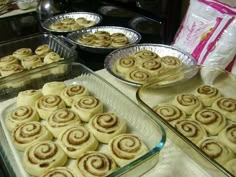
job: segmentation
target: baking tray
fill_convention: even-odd
[[[48,80],[40,80],[40,85],[50,81],[65,81],[66,84],[82,84],[89,90],[91,95],[98,97],[105,106],[105,112],[110,111],[116,112],[118,116],[119,116],[126,120],[128,127],[128,132],[133,133],[139,136],[146,144],[149,147],[150,151],[136,160],[129,164],[121,168],[118,168],[116,171],[109,175],[109,177],[118,176],[128,176],[133,177],[139,176],[149,170],[158,162],[159,154],[165,143],[166,138],[164,129],[152,118],[149,114],[142,110],[139,106],[110,84],[102,78],[83,65],[78,63],[74,63],[69,65],[68,69],[64,76],[55,77],[53,76],[48,78]],[[9,138],[10,134],[6,128],[5,121],[6,115],[8,111],[12,110],[15,106],[16,98],[13,98],[0,103],[1,105],[0,110],[1,114],[0,127],[0,135],[1,139],[0,144],[0,151],[3,157],[5,163],[7,167],[10,177],[23,177],[28,176],[22,166],[20,156],[21,156],[20,152],[16,151],[12,144],[12,140]],[[100,151],[106,151],[106,148],[101,148]],[[27,78],[22,77],[22,81]]]
[[[151,113],[155,115],[155,120],[159,122],[165,129],[167,133],[167,137],[171,139],[177,146],[192,159],[206,170],[206,171],[210,176],[219,177],[228,176],[226,177],[231,177],[235,176],[228,171],[221,165],[215,161],[212,160],[204,153],[193,143],[185,137],[173,127],[165,120],[153,110],[156,105],[172,101],[177,94],[184,93],[193,93],[193,91],[201,85],[205,84],[213,86],[219,89],[222,94],[226,97],[232,98],[236,99],[236,76],[223,70],[207,66],[198,66],[194,69],[198,71],[196,75],[192,78],[184,81],[172,83],[169,85],[161,85],[159,81],[147,82],[138,89],[136,93],[136,97],[141,106]],[[187,73],[191,73],[190,69]]]
[[[125,48],[119,49],[116,50],[107,55],[104,61],[104,64],[105,68],[109,73],[122,82],[133,86],[141,86],[141,84],[124,79],[124,75],[116,71],[115,65],[118,59],[122,58],[123,57],[128,56],[138,51],[143,50],[149,50],[156,53],[161,57],[166,56],[166,55],[173,56],[178,58],[186,65],[185,67],[189,66],[193,66],[197,64],[194,58],[189,54],[175,47],[159,44],[146,43],[142,44],[139,44]],[[189,77],[191,75],[185,75],[185,77]],[[192,76],[196,73],[192,73],[191,76]]]
[[[52,32],[64,34],[69,32],[76,31],[78,30],[61,31],[57,31],[52,29],[50,29],[50,25],[60,20],[67,18],[73,18],[75,19],[80,18],[82,17],[88,19],[86,20],[91,20],[95,22],[96,23],[92,26],[98,25],[102,20],[102,16],[98,14],[91,12],[70,12],[72,13],[59,14],[61,15],[54,16],[49,18],[42,23],[42,27],[46,30]]]
[[[72,62],[77,56],[77,54],[73,46],[70,45],[59,38],[51,34],[46,33],[40,34],[39,34],[8,42],[0,44],[0,57],[6,56],[11,54],[16,50],[23,47],[30,48],[34,51],[38,46],[44,44],[48,44],[51,49],[55,52],[57,52],[60,56],[64,58],[65,59],[54,63],[53,63],[45,65],[29,70],[25,70],[22,72],[17,73],[4,77],[0,78],[0,101],[1,101],[9,97],[9,96],[13,96],[12,92],[13,93],[17,94],[18,92],[26,87],[32,83],[30,82],[36,82],[38,77],[38,81],[42,76],[45,76],[53,72],[53,69],[49,69],[52,67],[56,67],[54,66],[59,64],[64,63],[65,65]],[[27,81],[20,79],[23,77],[28,77]],[[46,72],[41,72],[41,71],[45,71]]]
[[[129,45],[123,46],[125,47],[139,43],[141,39],[141,35],[137,32],[134,30],[128,28],[115,26],[98,26],[100,27],[95,27],[79,31],[71,33],[70,32],[67,36],[68,39],[82,49],[90,52],[99,53],[108,53],[112,51],[113,50],[118,49],[115,47],[98,47],[86,45],[79,42],[78,41],[81,35],[88,33],[94,33],[98,31],[105,31],[111,33],[109,34],[116,33],[122,33],[126,35],[129,41]]]

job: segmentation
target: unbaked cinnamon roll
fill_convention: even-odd
[[[34,107],[35,106],[35,102],[41,97],[43,96],[42,92],[39,90],[25,90],[27,91],[22,91],[18,93],[17,100],[17,107],[25,105],[29,105]]]
[[[110,37],[110,33],[106,31],[97,31],[93,34],[97,37],[103,36],[107,36]]]
[[[234,159],[233,159],[229,161],[225,164],[225,168],[231,173],[236,176],[236,158]]]
[[[149,50],[141,50],[135,53],[134,54],[133,56],[139,61],[141,62],[145,60],[155,59],[159,59],[159,58],[158,54],[155,53]]]
[[[212,86],[207,85],[203,85],[199,87],[195,90],[195,95],[201,100],[204,106],[211,106],[214,101],[218,98],[222,96],[221,95],[220,91],[216,88]]]
[[[45,44],[38,46],[35,51],[35,54],[39,56],[40,58],[44,58],[50,51],[51,53],[51,49],[50,49],[48,44]]]
[[[140,63],[139,67],[140,69],[145,71],[148,72],[153,75],[157,75],[163,71],[164,71],[164,67],[163,67],[161,62],[157,60],[149,60],[145,61],[142,61],[144,62]]]
[[[98,140],[98,141],[103,143],[107,143],[114,137],[120,134],[125,133],[127,129],[126,122],[122,119],[121,119],[114,113],[99,113],[101,114],[97,114],[90,119],[88,126],[89,129],[94,135]]]
[[[73,171],[67,167],[57,167],[53,168],[46,172],[41,176],[39,177],[76,177]]]
[[[236,153],[236,124],[230,124],[228,125],[220,132],[218,136],[220,141],[224,143],[226,145],[235,153]]]
[[[110,45],[111,41],[109,40],[94,40],[93,46],[98,47],[108,47]]]
[[[90,27],[94,25],[95,25],[95,21],[89,20],[85,19],[87,18],[81,17],[76,19],[76,23],[77,23],[82,26],[86,27]]]
[[[194,111],[198,111],[202,109],[202,103],[199,99],[199,98],[192,94],[188,93],[184,93],[182,94],[178,94],[174,99],[172,103],[174,105],[183,111],[188,115],[191,115]]]
[[[0,59],[0,68],[8,65],[15,64],[19,64],[19,60],[15,57],[12,55],[7,55],[9,56],[5,56],[1,58]]]
[[[127,73],[130,69],[134,68],[136,64],[135,58],[130,56],[126,57],[124,57],[117,60],[116,64],[115,64],[117,71],[123,74]]]
[[[175,127],[179,132],[191,141],[196,144],[202,139],[205,137],[207,137],[207,135],[203,127],[197,122],[193,120],[185,119],[187,120],[181,120],[176,122]]]
[[[19,64],[10,64],[12,65],[7,65],[0,68],[0,72],[2,77],[4,77],[8,76],[12,74],[18,73],[23,71],[25,69]]]
[[[85,34],[81,35],[81,36],[78,40],[78,42],[83,43],[81,44],[92,46],[95,42],[96,36],[92,34]]]
[[[6,124],[7,128],[11,131],[18,126],[23,124],[27,122],[36,121],[40,120],[37,112],[34,107],[28,106],[20,106],[8,114],[6,120]]]
[[[66,107],[66,106],[63,100],[57,95],[47,95],[38,99],[35,104],[36,110],[38,111],[40,118],[45,119],[46,119],[55,111]]]
[[[33,56],[25,57],[25,58],[21,60],[22,66],[26,69],[31,69],[38,65],[42,65],[42,61],[40,57],[37,55],[31,55]]]
[[[132,134],[122,134],[118,136],[117,136],[110,140],[108,145],[108,149],[112,157],[115,161],[120,167],[124,166],[130,163],[141,156],[147,153],[148,152],[148,148],[147,147],[142,141],[140,138]]]
[[[55,111],[50,115],[46,121],[46,126],[48,130],[52,133],[55,138],[57,138],[59,134],[60,133],[64,130],[71,127],[75,127],[79,125],[80,125],[81,122],[79,116],[73,111],[69,109],[63,108],[65,109],[60,109],[56,111]]]
[[[16,127],[12,132],[12,135],[13,143],[18,150],[23,151],[29,146],[37,142],[46,140],[50,140],[52,139],[52,135],[40,122],[32,121],[33,122],[28,122]]]
[[[114,33],[110,35],[112,39],[115,38],[113,39],[122,38],[127,38],[125,34],[121,33]]]
[[[207,132],[211,135],[218,135],[218,134],[226,125],[226,118],[219,112],[213,109],[209,108],[206,108],[199,111],[196,111],[192,116],[192,118],[200,123],[206,131]]]
[[[83,153],[88,151],[92,151],[97,149],[99,143],[98,142],[93,135],[93,134],[88,131],[85,127],[81,126],[77,126],[67,129],[66,129],[62,132],[60,134],[58,138],[58,143],[60,146],[64,151],[70,158],[77,158]]]
[[[89,95],[88,89],[81,85],[70,85],[63,89],[60,95],[61,97],[65,102],[67,106],[72,106],[72,103],[76,100],[83,96]]]
[[[183,120],[187,118],[185,112],[184,112],[177,107],[173,105],[169,104],[161,104],[159,105],[155,107],[154,106],[154,111],[173,126],[175,125],[176,121],[181,120]]]
[[[231,98],[221,97],[222,98],[218,98],[214,103],[213,101],[212,108],[220,112],[224,115],[225,115],[226,118],[234,122],[236,122],[236,99]]]
[[[34,144],[26,148],[24,152],[23,159],[23,165],[25,170],[31,175],[35,176],[39,176],[43,174],[50,169],[54,167],[63,166],[67,161],[67,157],[65,153],[63,151],[55,142],[49,141],[43,141]]]
[[[112,47],[116,47],[116,48],[125,46],[129,44],[129,42],[128,38],[112,38],[111,45]]]
[[[143,71],[139,69],[133,68],[135,69],[132,69],[126,73],[125,78],[126,79],[129,81],[131,81],[137,83],[143,84],[150,76],[150,75],[152,75],[147,72]]]
[[[164,56],[166,57],[162,57],[161,60],[161,61],[165,68],[180,68],[182,66],[182,62],[177,57],[169,56]]]
[[[200,141],[198,145],[201,150],[212,159],[216,161],[222,165],[223,165],[228,161],[235,157],[234,153],[226,146],[215,138],[211,137],[209,137]]]
[[[62,60],[64,60],[64,58],[61,58],[59,54],[55,52],[51,52],[49,53],[44,57],[44,61],[43,62],[47,64],[48,64]]]
[[[42,91],[43,95],[56,95],[60,96],[62,91],[66,88],[66,86],[64,82],[52,81],[54,82],[49,82],[43,85]]]
[[[92,96],[83,96],[77,100],[74,101],[72,105],[72,110],[76,112],[80,117],[82,121],[87,122],[91,119],[93,115],[103,112],[103,105],[101,101],[97,98]]]
[[[19,60],[23,60],[24,58],[32,55],[32,50],[29,48],[23,48],[16,50],[13,54],[13,56],[19,59]]]
[[[74,18],[65,18],[61,20],[60,21],[60,22],[66,25],[70,25],[75,23],[76,22]]]
[[[114,161],[110,156],[100,152],[93,151],[89,151],[82,154],[76,161],[73,169],[75,170],[76,174],[77,177],[103,177],[108,175],[113,172],[116,168],[116,165]]]
[[[77,23],[72,23],[74,24],[70,24],[69,27],[71,30],[79,30],[84,28],[84,27]]]

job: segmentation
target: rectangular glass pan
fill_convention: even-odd
[[[45,65],[29,70],[25,70],[21,72],[17,73],[4,77],[0,78],[0,101],[6,99],[9,93],[14,93],[12,92],[18,93],[18,92],[26,87],[26,80],[24,81],[20,78],[28,76],[27,84],[30,84],[31,80],[31,79],[40,78],[41,76],[40,74],[36,74],[42,72],[40,71],[46,69],[50,71],[50,67],[54,68],[56,64],[65,63],[69,63],[73,61],[76,57],[77,54],[76,54],[75,50],[71,48],[59,38],[51,34],[45,33],[42,34],[39,34],[24,38],[0,44],[0,58],[4,56],[12,54],[15,50],[22,48],[31,48],[33,52],[37,47],[43,44],[48,44],[49,46],[53,51],[58,53],[65,60],[63,60],[53,63]],[[35,77],[30,77],[31,75]]]
[[[211,176],[218,177],[225,176],[231,177],[235,176],[228,171],[221,165],[215,161],[212,160],[204,153],[193,143],[184,136],[172,126],[157,113],[152,109],[157,105],[161,103],[170,103],[174,98],[177,94],[186,93],[194,93],[194,90],[203,84],[210,85],[219,89],[220,92],[226,97],[232,98],[236,99],[236,76],[225,71],[220,69],[208,67],[201,66],[197,66],[196,68],[189,72],[193,72],[197,71],[197,74],[191,79],[186,80],[168,84],[170,85],[162,86],[159,81],[152,80],[146,83],[137,90],[136,97],[141,106],[154,115],[155,115],[155,120],[159,122],[165,129],[168,137],[186,154],[204,169]]]
[[[95,96],[99,98],[105,107],[104,113],[105,112],[111,111],[116,113],[119,117],[123,118],[127,122],[128,128],[128,132],[139,136],[149,148],[149,152],[139,158],[131,163],[117,170],[108,176],[124,176],[135,177],[140,175],[151,169],[158,161],[160,151],[165,143],[165,132],[163,128],[151,118],[149,114],[143,111],[137,104],[132,101],[122,93],[103,79],[84,66],[78,63],[68,64],[67,71],[62,77],[62,75],[58,77],[53,76],[43,80],[38,81],[41,82],[38,86],[41,86],[45,83],[51,81],[65,81],[66,85],[75,84],[80,84],[84,86],[89,90],[90,94]],[[0,151],[10,176],[13,177],[17,176],[22,177],[29,176],[24,170],[21,164],[21,158],[22,154],[14,148],[13,144],[8,131],[5,124],[6,113],[11,110],[14,109],[15,105],[16,98],[12,98],[0,103],[0,140]],[[103,144],[101,150],[105,150],[104,145]]]

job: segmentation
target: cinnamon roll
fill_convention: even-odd
[[[77,23],[74,23],[69,25],[70,29],[74,31],[75,30],[79,30],[84,28],[84,27]]]
[[[195,95],[201,100],[204,106],[211,106],[214,101],[218,98],[222,96],[219,90],[216,88],[212,86],[208,85],[203,85],[199,87],[195,90]]]
[[[32,50],[29,48],[22,48],[17,50],[12,54],[12,55],[20,60],[23,60],[24,58],[32,55]]]
[[[32,121],[33,122],[28,122],[21,125],[17,127],[12,131],[12,135],[13,143],[18,150],[23,151],[29,146],[37,142],[46,140],[50,140],[52,139],[52,135],[40,122]]]
[[[11,131],[18,126],[23,124],[27,122],[36,121],[40,120],[37,112],[34,107],[28,106],[21,106],[12,111],[13,112],[8,113],[6,120],[6,124],[7,128]]]
[[[218,134],[226,125],[226,118],[219,112],[213,109],[209,108],[206,108],[199,111],[194,112],[194,115],[193,113],[192,118],[201,124],[206,131],[207,132],[211,135],[218,135]]]
[[[229,161],[225,164],[225,168],[231,173],[236,176],[236,158],[234,159],[233,159]]]
[[[49,131],[53,134],[53,136],[57,138],[60,132],[61,132],[66,129],[71,127],[75,127],[79,125],[80,125],[81,122],[79,117],[76,113],[69,109],[64,108],[56,111],[51,114],[46,121],[46,126]]]
[[[153,60],[153,59],[151,60],[143,61],[138,67],[142,70],[146,71],[147,72],[148,72],[153,75],[157,75],[164,71],[164,67],[163,67],[161,62],[157,60]]]
[[[162,57],[161,60],[161,61],[165,68],[180,68],[182,66],[182,62],[177,57],[169,56],[164,56],[166,57]]]
[[[70,85],[63,89],[60,95],[63,100],[65,101],[66,105],[71,107],[73,102],[83,96],[89,95],[88,89],[81,85]]]
[[[154,106],[154,111],[173,126],[175,125],[176,121],[181,120],[183,120],[187,118],[185,112],[184,112],[177,107],[173,105],[169,104],[161,104],[159,105],[155,107]]]
[[[135,69],[132,69],[128,72],[126,73],[125,78],[126,80],[137,83],[142,84],[149,78],[151,74],[150,74],[147,72],[143,71],[139,69],[133,68]]]
[[[60,21],[60,22],[66,25],[74,24],[76,22],[74,18],[65,18],[61,20]]]
[[[70,31],[70,26],[60,22],[57,22],[53,23],[51,26],[50,24],[50,28],[56,31],[61,32]]]
[[[93,46],[98,47],[108,47],[110,45],[111,41],[109,40],[94,40]]]
[[[73,169],[75,170],[76,174],[77,177],[101,177],[109,175],[111,173],[117,168],[115,163],[113,159],[109,156],[103,153],[94,151],[90,151],[82,154],[76,161]]]
[[[115,63],[116,69],[117,71],[123,74],[127,73],[130,69],[133,69],[136,63],[136,61],[134,57],[128,56],[129,57],[124,57],[117,60],[116,65]]]
[[[57,62],[61,60],[64,60],[64,58],[61,58],[59,54],[55,52],[51,52],[47,54],[44,58],[43,62],[47,64],[54,63],[52,62]]]
[[[129,41],[127,37],[125,38],[112,38],[111,45],[112,47],[116,47],[116,48],[125,46],[129,44]]]
[[[222,165],[223,165],[228,161],[235,157],[234,153],[226,146],[215,138],[211,137],[209,137],[200,141],[198,145],[201,150],[212,159],[216,161]]]
[[[25,90],[27,91],[22,91],[18,93],[17,100],[17,107],[25,105],[29,105],[34,107],[36,102],[39,98],[43,96],[42,92],[39,90]]]
[[[146,60],[154,59],[158,59],[158,60],[160,59],[158,54],[156,54],[156,53],[149,50],[141,50],[139,51],[133,54],[135,55],[133,55],[138,61],[142,62]]]
[[[44,58],[50,51],[51,53],[51,49],[50,49],[48,44],[45,44],[38,46],[35,51],[35,54],[39,56],[40,58]]]
[[[132,134],[122,134],[120,135],[119,135],[110,140],[108,146],[108,150],[115,161],[120,167],[124,166],[130,163],[141,156],[147,153],[148,152],[148,148],[147,147],[142,141],[140,138]]]
[[[22,66],[26,69],[31,69],[35,67],[35,66],[42,65],[42,63],[41,58],[37,55],[33,55],[31,56],[25,57],[25,58],[21,60]]]
[[[45,119],[46,119],[55,111],[66,107],[64,102],[59,96],[55,95],[47,95],[38,99],[35,104],[36,110],[38,111],[40,118]]]
[[[9,56],[5,56],[1,58],[0,59],[0,68],[8,65],[14,64],[18,64],[19,62],[19,60],[15,57],[12,55],[7,55]]]
[[[96,36],[92,34],[83,34],[83,36],[82,34],[80,38],[79,36],[78,42],[83,43],[81,44],[92,46],[95,42]]]
[[[178,94],[174,99],[172,103],[174,105],[183,111],[188,115],[191,115],[194,111],[198,111],[202,109],[202,103],[199,99],[199,98],[194,95],[190,93],[185,93],[181,94]]]
[[[118,135],[126,132],[127,128],[126,123],[123,119],[121,119],[114,113],[99,113],[101,114],[97,114],[90,119],[88,126],[89,129],[94,135],[98,140],[99,142],[104,143],[108,143],[109,141],[109,140]]]
[[[205,137],[207,137],[207,135],[203,127],[197,122],[193,120],[185,119],[187,120],[181,120],[177,122],[176,121],[175,127],[179,132],[191,141],[196,144],[202,139]]]
[[[58,138],[58,143],[65,153],[71,158],[78,158],[81,154],[85,152],[90,151],[96,150],[99,144],[98,142],[93,135],[93,134],[88,131],[85,127],[81,126],[78,126],[74,127],[67,129],[60,134]]]
[[[74,101],[72,105],[72,110],[76,112],[80,116],[81,120],[85,122],[89,122],[89,121],[92,117],[94,115],[98,113],[104,112],[103,111],[103,105],[101,101],[99,99],[92,96],[83,96],[77,100]]]
[[[56,95],[60,96],[62,91],[66,88],[66,86],[64,82],[60,82],[54,81],[53,82],[49,82],[43,85],[42,91],[43,95]]]
[[[73,171],[67,167],[57,167],[53,168],[46,172],[41,176],[39,177],[76,177]]]
[[[228,119],[234,122],[236,122],[236,99],[231,98],[221,97],[222,98],[218,98],[214,103],[213,101],[212,108],[220,112]]]
[[[2,77],[5,77],[15,73],[17,73],[21,72],[25,69],[19,64],[10,64],[12,65],[7,65],[0,68],[0,72]]]
[[[23,155],[23,165],[25,170],[31,175],[35,176],[39,176],[43,174],[53,167],[63,166],[67,161],[67,157],[65,153],[63,151],[55,142],[49,141],[43,141],[36,143],[26,148]]]
[[[106,37],[110,37],[110,33],[106,31],[97,31],[93,34],[97,37],[106,36]]]
[[[218,136],[219,140],[229,147],[235,154],[236,152],[236,124],[230,124],[228,125],[220,132]]]
[[[91,20],[87,20],[86,18],[82,17],[76,19],[76,23],[77,23],[82,26],[85,27],[90,27],[96,24],[95,23],[95,22]]]
[[[121,33],[114,33],[110,35],[112,39],[123,38],[127,38],[125,34]]]

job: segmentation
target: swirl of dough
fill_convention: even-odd
[[[41,175],[53,167],[62,166],[67,162],[67,157],[65,153],[63,151],[55,142],[49,141],[42,141],[37,143],[36,143],[26,148],[24,152],[23,159],[23,164],[26,171],[30,174],[34,176],[39,176]]]
[[[103,111],[103,105],[101,101],[99,99],[92,96],[83,96],[77,100],[74,101],[72,105],[72,110],[74,110],[80,117],[82,121],[87,122],[90,120],[92,116],[98,113],[104,112]]]
[[[93,34],[97,37],[100,36],[110,36],[110,33],[106,31],[97,31]]]
[[[198,145],[201,150],[205,153],[212,159],[213,159],[222,165],[224,165],[227,161],[231,160],[234,156],[234,153],[226,146],[222,143],[216,139],[211,137],[207,137],[209,138],[206,138],[201,141],[200,141]]]
[[[25,90],[27,91],[22,91],[18,93],[17,100],[17,107],[27,105],[33,106],[33,107],[35,106],[35,102],[41,97],[43,96],[42,92],[39,90]]]
[[[98,146],[98,142],[95,138],[85,127],[81,126],[77,126],[75,127],[74,127],[67,129],[60,134],[58,138],[58,143],[60,146],[64,151],[70,158],[78,158],[81,154],[85,152],[90,151],[96,150]]]
[[[32,50],[29,48],[22,48],[20,49],[19,49],[14,52],[13,51],[13,56],[19,59],[20,60],[24,59],[24,58],[29,56],[32,55]]]
[[[44,61],[43,62],[47,64],[48,64],[62,60],[64,60],[64,58],[61,58],[59,54],[55,52],[50,52],[44,57]]]
[[[61,132],[65,129],[72,127],[74,127],[80,125],[81,122],[79,117],[74,111],[64,108],[65,109],[60,109],[52,113],[48,118],[46,122],[46,126],[48,129],[53,135],[53,136],[57,138],[60,132]]]
[[[70,24],[69,26],[71,30],[79,30],[85,28],[77,23],[72,23],[74,24]]]
[[[151,74],[158,74],[162,72],[164,68],[165,67],[163,67],[161,62],[157,60],[149,60],[145,61],[142,63],[141,64],[139,67],[141,69],[145,71],[150,73]]]
[[[195,94],[202,102],[204,106],[211,106],[214,101],[221,96],[221,94],[217,88],[207,85],[203,85],[199,87],[198,87],[195,92]]]
[[[136,62],[135,58],[130,56],[126,57],[124,57],[117,60],[116,67],[117,71],[124,74],[128,72],[129,70],[135,66]]]
[[[148,152],[148,148],[147,147],[141,140],[141,139],[134,135],[130,134],[122,134],[118,136],[117,136],[110,140],[108,145],[108,149],[112,157],[119,166],[121,167],[126,165],[143,155]]]
[[[234,159],[233,159],[229,161],[225,164],[225,168],[234,175],[236,176],[236,158]]]
[[[126,122],[122,119],[121,119],[114,113],[99,113],[101,114],[97,114],[91,118],[88,124],[89,129],[99,141],[103,143],[107,143],[114,137],[120,134],[125,133],[127,129]]]
[[[230,124],[228,125],[220,132],[218,136],[220,141],[227,145],[235,154],[236,152],[236,124]]]
[[[110,35],[112,39],[114,38],[118,39],[116,38],[127,38],[125,34],[121,33],[114,33]]]
[[[188,115],[191,115],[194,111],[198,111],[202,109],[202,102],[194,95],[189,93],[185,93],[183,94],[179,94],[175,97],[173,101],[173,105],[174,105],[183,111]]]
[[[52,81],[54,82],[49,82],[43,85],[42,91],[43,95],[56,95],[60,96],[62,91],[66,88],[66,86],[64,82]]]
[[[225,115],[226,118],[234,122],[236,122],[236,99],[231,98],[221,97],[222,98],[218,98],[214,103],[213,101],[212,108],[220,112],[224,115]]]
[[[111,44],[111,46],[116,47],[121,47],[125,46],[129,44],[129,41],[127,37],[123,38],[113,38]]]
[[[12,55],[7,55],[9,56],[5,56],[1,58],[0,59],[0,68],[8,65],[14,64],[18,64],[19,62],[17,58]]]
[[[97,177],[106,176],[111,173],[116,169],[116,165],[112,158],[109,156],[103,153],[94,151],[90,151],[82,154],[76,161],[75,166],[74,168],[78,177]]]
[[[38,112],[40,117],[43,119],[47,119],[50,115],[52,113],[55,111],[66,107],[64,101],[57,95],[47,95],[40,98],[36,101],[35,106]]]
[[[182,62],[177,57],[169,56],[164,56],[166,57],[162,57],[161,60],[161,61],[164,66],[164,67],[169,68],[178,68],[182,66]]]
[[[48,171],[41,176],[42,177],[76,177],[73,171],[67,167],[57,167],[53,168]]]
[[[26,69],[31,69],[35,67],[35,66],[42,65],[42,61],[40,57],[37,55],[33,55],[31,56],[25,57],[25,58],[21,60],[22,66]]]
[[[207,136],[206,132],[205,131],[198,122],[194,121],[195,120],[191,120],[185,119],[187,120],[181,120],[177,122],[176,121],[175,127],[179,132],[194,143],[196,144],[203,138]]]
[[[70,85],[63,89],[60,95],[61,97],[65,102],[67,106],[72,106],[72,103],[76,100],[83,96],[89,95],[88,89],[81,85]]]
[[[60,21],[60,22],[66,25],[74,24],[76,21],[74,18],[65,18],[61,20]]]
[[[93,46],[98,47],[108,47],[110,45],[111,41],[109,40],[94,40]]]
[[[28,122],[21,125],[17,127],[13,130],[12,135],[13,142],[17,150],[23,151],[29,146],[36,142],[47,140],[51,140],[52,139],[52,135],[51,134],[42,124],[38,122],[32,121],[33,122]]]
[[[150,74],[147,72],[143,71],[139,69],[131,69],[130,71],[126,73],[125,78],[126,79],[133,82],[142,84],[143,83],[150,77]]]
[[[79,18],[77,18],[76,21],[78,24],[84,27],[90,27],[94,25],[95,25],[95,21],[89,20],[85,19],[87,18],[81,17]]]
[[[7,115],[6,124],[8,129],[11,131],[18,126],[23,124],[27,122],[36,121],[40,120],[37,112],[34,107],[28,106],[21,106],[19,107],[18,107]]]
[[[3,78],[4,77],[8,76],[15,73],[17,73],[22,72],[24,69],[20,64],[10,64],[12,65],[7,65],[0,68],[0,72]]]
[[[155,59],[159,59],[159,56],[155,53],[149,50],[141,50],[137,52],[133,55],[136,59],[141,61],[142,62],[144,60]]]
[[[199,111],[196,111],[192,116],[192,118],[199,122],[205,129],[210,135],[218,135],[218,134],[226,125],[226,118],[219,112],[213,109],[209,108],[206,108]]]
[[[154,109],[154,111],[158,114],[164,119],[168,122],[173,126],[175,125],[176,121],[181,120],[183,120],[187,118],[185,112],[181,111],[180,109],[173,105],[169,104],[161,104],[157,106]]]
[[[43,58],[52,50],[50,49],[48,44],[44,44],[39,46],[38,46],[35,51],[35,54],[39,56],[41,57],[39,58]]]

